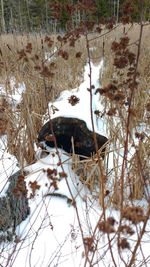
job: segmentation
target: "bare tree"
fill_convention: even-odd
[[[47,0],[45,0],[45,9],[46,23],[46,30],[48,30],[48,5]]]
[[[4,4],[3,0],[1,0],[1,21],[2,27],[2,31],[5,32],[5,24],[4,11]]]
[[[117,0],[117,4],[116,17],[116,23],[118,23],[119,19],[119,12],[120,4],[120,0]]]

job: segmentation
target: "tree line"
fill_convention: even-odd
[[[66,0],[56,0],[58,1],[50,0],[0,0],[0,32],[30,32],[37,31],[55,32],[63,30],[66,30],[68,19],[70,15],[69,8],[74,7],[78,4],[78,6],[85,3],[90,5],[90,3],[95,5],[95,9],[93,13],[92,19],[98,22],[100,20],[102,21],[103,17],[109,19],[113,17],[118,24],[121,14],[122,6],[127,0]],[[137,23],[140,19],[141,15],[139,10],[142,10],[138,7],[142,4],[144,7],[144,14],[143,18],[146,20],[150,19],[150,0],[131,0],[135,6],[134,19]],[[74,27],[80,23],[87,18],[83,9],[77,7],[71,15],[72,24]],[[58,20],[56,13],[54,16],[54,7],[62,13]]]

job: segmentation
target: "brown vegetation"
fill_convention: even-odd
[[[22,101],[16,108],[17,116],[16,116],[12,107],[7,108],[2,105],[5,111],[5,118],[1,119],[1,133],[6,132],[6,124],[7,128],[9,150],[16,155],[19,160],[23,164],[24,160],[29,163],[34,160],[34,149],[33,144],[36,140],[38,131],[40,130],[42,123],[42,118],[47,109],[48,102],[54,100],[60,93],[63,89],[71,89],[77,87],[82,80],[83,68],[87,58],[86,43],[84,36],[74,43],[67,43],[62,45],[61,40],[62,37],[30,34],[26,35],[1,35],[1,51],[0,55],[1,73],[0,83],[6,87],[6,93],[10,96],[15,92],[11,85],[12,76],[15,80],[15,88],[20,83],[24,83],[26,90],[23,94]],[[104,36],[99,39],[97,34],[87,34],[90,41],[90,59],[96,64],[104,56],[105,62],[103,76],[99,78],[103,88],[107,85],[113,83],[117,80],[121,83],[124,78],[122,78],[123,71],[118,72],[113,64],[113,60],[114,56],[111,49],[112,42],[117,41],[123,36],[128,35],[130,39],[129,46],[133,52],[137,53],[137,41],[140,26],[137,23],[132,25],[124,26],[120,25],[115,29],[107,34],[108,31],[104,29]],[[147,44],[150,31],[150,26],[146,26],[143,30],[142,44],[141,49],[139,62],[140,82],[135,98],[135,106],[130,124],[131,131],[144,122],[148,126],[149,118],[149,111],[148,107],[150,100],[149,93],[146,92],[150,86],[149,73],[150,48]],[[116,148],[124,145],[125,124],[124,123],[125,119],[124,115],[125,107],[121,110],[116,102],[108,101],[102,94],[99,98],[103,100],[104,108],[104,113],[107,119],[107,127],[109,135],[112,141],[111,151],[116,151]],[[118,169],[119,160],[114,153],[114,162],[115,178],[114,187],[115,191],[118,183],[119,167]],[[132,158],[130,161],[130,180],[133,175],[135,177]],[[142,150],[146,150],[150,142],[146,141],[140,146]],[[116,125],[116,118],[119,118]],[[137,198],[137,189],[135,194]]]
[[[102,80],[100,76],[101,88],[97,88],[97,93],[104,106],[103,112],[96,111],[98,116],[104,116],[106,120],[109,139],[104,162],[99,158],[98,153],[92,158],[81,162],[73,156],[73,166],[79,175],[81,180],[99,200],[102,207],[102,215],[92,232],[92,236],[84,237],[77,206],[71,192],[72,199],[78,220],[86,255],[85,267],[91,253],[96,254],[97,245],[95,246],[97,230],[108,236],[108,244],[114,265],[117,266],[112,253],[110,234],[115,233],[118,243],[118,253],[122,250],[127,249],[132,251],[128,266],[132,266],[135,262],[135,257],[142,238],[145,232],[147,222],[150,214],[149,203],[149,169],[150,141],[149,137],[150,105],[150,97],[149,90],[150,86],[149,71],[150,49],[147,45],[150,29],[150,25],[143,27],[133,24],[125,27],[120,25],[108,33],[104,29],[104,34],[101,38],[96,34],[83,35],[76,43],[65,43],[62,37],[33,35],[24,36],[14,35],[1,36],[0,64],[1,78],[0,83],[6,87],[6,98],[14,95],[14,90],[11,86],[11,79],[14,78],[16,85],[24,82],[26,90],[23,94],[21,103],[17,106],[7,105],[2,101],[1,107],[3,120],[7,121],[1,129],[1,134],[6,132],[8,137],[8,148],[18,159],[22,166],[34,160],[34,144],[37,139],[37,133],[41,127],[43,115],[46,113],[48,102],[53,101],[62,90],[77,87],[82,80],[83,67],[88,58],[90,67],[91,60],[96,64],[104,56],[105,64]],[[111,205],[120,211],[120,221],[116,223],[113,217],[106,218],[106,211]],[[133,225],[137,226],[138,240],[133,250],[127,240],[127,234],[132,235],[135,229]],[[143,209],[134,204],[134,200],[140,200],[144,198],[148,208]],[[57,152],[62,170],[61,174],[64,178],[69,189],[70,190],[58,150]],[[34,198],[35,191],[39,186],[35,181],[30,184]],[[72,105],[77,104],[79,99],[72,98],[68,99]],[[54,179],[52,186],[57,189],[57,183]],[[142,223],[139,231],[137,224]],[[88,89],[92,91],[92,82]],[[139,34],[143,28],[142,38]],[[112,162],[111,170],[108,163]],[[51,170],[47,174],[51,176]],[[44,58],[47,52],[48,57]],[[121,261],[123,259],[120,253]]]

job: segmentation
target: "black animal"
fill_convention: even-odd
[[[58,147],[64,149],[67,153],[72,153],[72,141],[73,139],[75,155],[76,154],[80,155],[80,159],[83,156],[89,157],[96,152],[95,148],[95,144],[93,138],[93,132],[88,129],[85,122],[82,120],[76,118],[58,117],[57,117],[46,123],[42,128],[39,133],[38,138],[38,142],[45,141],[46,145],[50,147],[54,147],[55,145],[52,133],[52,128],[54,133]],[[98,146],[98,148],[100,148],[106,143],[108,139],[104,136],[97,134],[96,135]]]

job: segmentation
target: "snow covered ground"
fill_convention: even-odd
[[[115,233],[110,234],[109,237],[98,230],[97,224],[102,215],[102,210],[99,205],[97,200],[93,198],[88,190],[79,180],[79,178],[72,169],[71,159],[63,150],[59,149],[60,156],[63,163],[63,169],[59,163],[59,159],[55,149],[50,149],[50,154],[40,159],[35,163],[25,168],[28,174],[26,180],[29,196],[35,195],[29,199],[29,203],[31,211],[29,217],[16,228],[16,238],[14,242],[1,244],[0,261],[0,266],[17,267],[38,267],[57,266],[66,267],[101,266],[110,267],[114,266],[112,259],[113,254],[117,266],[125,266],[124,262],[119,258],[122,257],[124,261],[128,262],[132,254],[130,250],[125,250],[119,255]],[[54,103],[50,103],[49,106],[52,117],[60,116],[75,117],[85,120],[90,130],[91,128],[91,120],[89,108],[90,102],[90,95],[87,89],[89,86],[89,70],[88,65],[85,65],[84,80],[80,87],[70,91],[64,91]],[[4,137],[0,141],[0,171],[1,175],[0,190],[3,195],[6,191],[7,179],[11,173],[17,171],[18,168],[16,158],[6,152]],[[99,102],[98,95],[94,94],[97,87],[99,87],[99,76],[103,69],[103,59],[98,66],[92,65],[92,84],[96,87],[93,91],[93,110],[98,109],[102,111],[103,109]],[[149,232],[147,234],[138,255],[137,262],[143,258],[143,253],[145,258],[149,257],[149,243],[148,238]],[[89,262],[85,256],[87,243],[93,235],[94,231],[96,239],[93,244],[93,250],[97,246],[96,252],[93,255],[92,248],[88,256]],[[103,120],[97,120],[95,115],[94,119],[96,131],[106,136],[106,131]],[[108,209],[106,213],[106,217],[112,217],[116,219],[116,228],[118,227],[119,217],[119,212],[113,209]],[[68,103],[68,99],[72,94],[80,98],[80,102],[76,105],[72,106]],[[137,238],[137,234],[133,234],[128,240],[133,245]],[[59,110],[54,115],[52,111],[52,105]],[[76,202],[76,206],[71,201],[73,197]],[[57,197],[51,194],[57,192]],[[111,243],[112,251],[108,248]],[[143,225],[139,224],[138,229]],[[83,238],[86,245],[83,245]],[[146,266],[150,266],[149,262]],[[92,265],[89,261],[92,260]],[[137,264],[136,267],[141,266]]]
[[[23,83],[17,83],[15,79],[15,78],[12,77],[9,81],[6,81],[7,87],[8,85],[7,91],[6,88],[5,89],[4,85],[0,84],[0,95],[6,96],[7,98],[8,103],[14,106],[16,106],[21,102],[22,94],[25,90],[25,84]]]
[[[8,178],[14,173],[19,170],[18,162],[17,162],[16,158],[12,155],[10,155],[7,151],[7,143],[6,136],[2,136],[0,139],[0,196],[4,196],[6,191],[8,187]]]
[[[85,65],[83,82],[80,84],[79,88],[78,88],[71,90],[66,90],[61,93],[61,94],[54,103],[50,103],[49,106],[50,112],[52,109],[51,107],[52,105],[58,109],[58,111],[54,114],[51,112],[51,116],[52,118],[60,116],[71,117],[73,117],[81,119],[85,121],[86,121],[87,125],[90,130],[92,130],[91,120],[90,107],[90,94],[87,88],[89,88],[90,81],[89,74],[89,64]],[[93,97],[92,95],[93,101],[92,105],[93,111],[93,112],[96,110],[103,111],[103,107],[100,103],[98,94],[95,94],[97,88],[99,88],[99,77],[102,75],[104,62],[102,58],[99,64],[95,66],[91,61],[92,73],[92,84],[95,88],[92,91]],[[94,114],[95,129],[99,134],[106,135],[106,131],[104,121],[102,117],[99,121]],[[75,95],[76,97],[80,99],[78,104],[72,107],[68,101],[68,99],[71,95]]]

